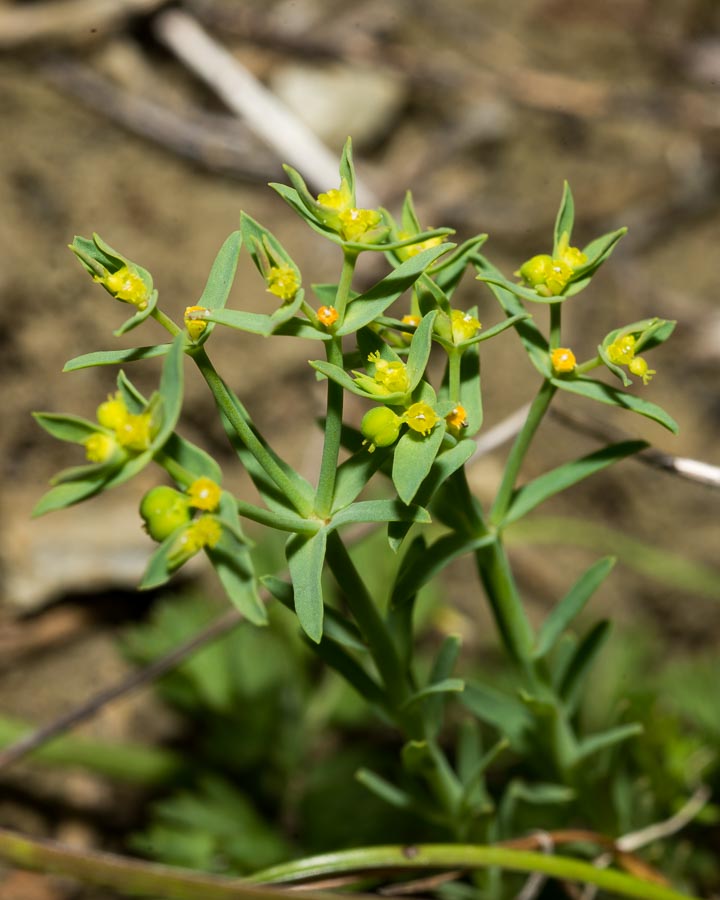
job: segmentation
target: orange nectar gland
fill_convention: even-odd
[[[401,320],[403,324],[417,328],[421,320],[420,316],[414,315],[404,315]],[[403,342],[409,345],[412,339],[412,335],[406,332],[402,332],[401,335]]]
[[[267,291],[277,296],[284,302],[288,301],[294,298],[300,286],[299,279],[294,269],[290,266],[272,266],[266,274]]]
[[[147,308],[149,296],[148,289],[141,277],[127,266],[123,266],[115,272],[109,274],[103,278],[98,278],[118,300],[132,304],[139,310],[143,310]]]
[[[221,496],[221,490],[218,484],[208,477],[202,476],[190,484],[186,491],[189,501],[190,506],[203,511],[210,512],[214,511],[219,505]]]
[[[338,320],[339,315],[335,307],[324,305],[318,309],[317,314],[318,321],[324,326],[329,328]]]
[[[553,370],[559,374],[566,374],[574,371],[576,364],[576,358],[573,352],[568,348],[556,348],[551,353],[551,362]]]
[[[209,312],[207,308],[195,305],[186,307],[184,315],[184,325],[191,339],[195,341],[205,332],[208,323],[201,318],[192,318],[192,314],[201,314]]]
[[[449,429],[454,432],[458,432],[462,429],[468,427],[467,413],[463,405],[457,404],[446,417],[446,422]]]
[[[205,547],[215,547],[222,537],[222,528],[216,519],[208,515],[204,515],[194,520],[176,539],[168,555],[168,561],[171,566],[181,565]]]
[[[404,414],[403,419],[412,430],[424,435],[429,434],[440,420],[440,418],[428,403],[418,402],[409,407]]]

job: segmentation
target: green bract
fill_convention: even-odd
[[[597,790],[612,747],[638,733],[634,723],[607,723],[607,729],[588,735],[576,716],[578,701],[608,630],[604,621],[590,626],[578,640],[570,631],[594,591],[609,574],[614,560],[603,558],[577,580],[539,626],[531,622],[505,553],[503,531],[553,496],[645,448],[641,440],[614,443],[518,485],[523,461],[557,390],[638,413],[675,432],[675,421],[656,404],[592,376],[606,367],[628,387],[624,368],[648,382],[653,372],[639,355],[669,339],[674,323],[660,318],[646,319],[585,340],[592,357],[556,376],[550,361],[553,351],[562,352],[562,317],[611,253],[624,228],[574,248],[574,201],[566,183],[551,248],[517,264],[520,283],[508,279],[478,252],[487,235],[472,236],[458,246],[443,242],[452,228],[424,229],[408,192],[398,223],[388,211],[358,209],[350,141],[341,155],[338,183],[314,197],[298,172],[285,167],[290,183],[272,186],[313,231],[336,246],[341,270],[335,283],[314,285],[307,296],[301,284],[311,284],[277,238],[247,213],[220,248],[201,298],[188,297],[182,325],[161,310],[151,276],[98,238],[76,238],[71,248],[96,282],[117,299],[137,307],[121,333],[152,318],[171,335],[164,343],[92,352],[68,362],[66,371],[99,365],[130,364],[163,357],[159,388],[147,401],[121,371],[116,394],[103,402],[97,420],[43,412],[36,419],[52,436],[84,446],[89,463],[59,474],[35,513],[64,508],[126,481],[150,463],[156,463],[177,487],[155,486],[141,501],[141,515],[158,546],[151,555],[141,587],[157,588],[201,549],[235,607],[256,626],[267,623],[266,602],[275,598],[294,615],[308,643],[395,730],[404,746],[399,762],[406,771],[401,785],[363,768],[358,780],[385,800],[412,811],[453,837],[473,843],[515,837],[518,807],[564,805],[578,822],[591,823],[595,810],[581,790],[585,781]],[[318,475],[312,482],[295,470],[267,441],[231,385],[251,360],[240,361],[228,380],[217,372],[206,350],[216,324],[259,336],[257,353],[273,358],[263,339],[284,336],[309,341],[308,358],[326,398]],[[515,672],[513,690],[452,676],[461,645],[456,635],[445,637],[431,666],[416,667],[414,610],[419,593],[455,559],[472,556],[504,651]],[[538,391],[505,465],[495,499],[487,510],[470,489],[466,473],[483,420],[481,361],[485,340],[507,340],[514,329],[539,380]],[[178,435],[185,357],[199,369],[232,447],[259,494],[256,504],[219,489],[223,473],[210,454]],[[347,548],[347,529],[384,527],[389,548],[384,589],[376,596]],[[534,784],[510,783],[497,806],[486,784],[486,770],[507,747],[532,759],[543,779]],[[288,581],[275,575],[257,579],[254,550],[244,531],[247,522],[284,533]],[[231,296],[239,255],[245,249],[268,287],[268,313],[242,310],[242,291]],[[383,251],[387,268],[372,287],[354,290],[356,258],[367,250]],[[189,504],[187,491],[201,477],[213,483],[220,505]],[[484,285],[475,285],[478,305],[468,306],[456,290],[468,267]],[[443,731],[449,704],[463,732],[457,750],[445,753],[454,731]],[[547,334],[525,303],[550,305]],[[272,409],[274,384],[250,403]],[[482,749],[479,722],[494,735],[490,749]],[[291,413],[298,440],[305,440],[305,425]],[[600,761],[597,770],[583,767],[590,758]],[[507,378],[509,373],[493,371],[486,378]]]

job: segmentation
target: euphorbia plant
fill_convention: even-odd
[[[519,485],[519,473],[538,427],[558,391],[629,410],[675,432],[676,424],[664,410],[632,391],[626,369],[646,383],[654,373],[640,355],[668,339],[675,323],[657,318],[624,324],[591,340],[588,360],[577,362],[578,348],[563,346],[562,312],[589,283],[625,231],[621,229],[575,248],[573,198],[566,184],[549,253],[535,255],[508,279],[480,253],[486,234],[451,244],[449,228],[423,228],[408,194],[398,223],[388,211],[357,208],[354,171],[349,140],[340,161],[340,186],[313,197],[298,172],[286,167],[290,183],[271,186],[320,237],[336,244],[342,264],[338,282],[304,287],[301,271],[276,237],[246,213],[218,253],[202,296],[190,299],[181,324],[162,311],[150,274],[97,237],[75,239],[71,248],[97,283],[136,311],[116,333],[125,333],[152,318],[169,333],[169,342],[125,350],[98,351],[69,361],[65,371],[165,357],[158,390],[146,400],[121,370],[116,393],[99,404],[95,422],[68,415],[38,413],[38,422],[55,437],[85,445],[87,464],[61,472],[35,512],[43,513],[79,502],[127,480],[152,461],[165,472],[167,482],[152,489],[141,502],[141,514],[150,537],[158,542],[140,587],[162,586],[188,558],[203,550],[236,607],[258,627],[268,619],[260,589],[295,613],[310,646],[402,736],[405,780],[396,785],[365,769],[357,775],[370,790],[444,828],[455,841],[478,842],[512,836],[518,804],[567,804],[567,815],[585,826],[598,823],[599,768],[587,764],[638,732],[634,723],[618,724],[601,734],[581,734],[575,713],[591,663],[606,637],[609,623],[600,621],[578,639],[569,628],[613,567],[612,558],[599,559],[564,595],[537,630],[529,620],[503,544],[504,529],[557,493],[643,449],[642,440],[612,444]],[[259,432],[250,412],[212,364],[206,347],[217,325],[263,336],[283,335],[310,342],[310,365],[327,389],[323,449],[313,484],[288,465]],[[512,692],[453,676],[461,645],[455,636],[446,637],[427,676],[418,673],[412,615],[418,592],[454,559],[472,556],[517,687]],[[494,501],[487,510],[471,492],[465,470],[482,424],[481,343],[490,339],[508,340],[514,330],[539,376],[539,389],[507,460]],[[258,491],[259,501],[251,504],[223,489],[219,463],[177,433],[186,357],[197,366],[213,396],[228,438]],[[362,522],[386,529],[391,577],[386,597],[372,596],[347,547],[345,531]],[[241,250],[249,252],[276,306],[266,315],[226,307]],[[256,577],[244,520],[286,533],[288,577]],[[538,783],[510,782],[498,803],[485,782],[486,769],[506,750],[532,761]],[[353,289],[354,268],[361,253],[383,253],[388,274],[361,294]],[[468,268],[478,278],[478,301],[496,300],[480,322],[478,309],[455,306],[456,288]],[[347,391],[362,398],[368,406],[359,423],[347,422],[343,409]],[[323,574],[328,569],[342,592],[342,607],[323,594]],[[366,499],[362,492],[372,480],[386,484],[385,499]],[[537,305],[550,307],[548,334],[531,316]],[[442,359],[442,376],[434,385],[427,373],[431,355]],[[495,745],[483,748],[480,723],[498,733]],[[594,376],[599,372],[620,378],[621,388]],[[448,726],[445,714],[453,697],[455,712]]]

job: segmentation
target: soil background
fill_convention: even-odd
[[[353,134],[358,172],[394,213],[411,187],[422,222],[455,227],[459,239],[487,230],[486,254],[508,274],[534,253],[547,252],[564,177],[574,190],[577,214],[574,244],[625,224],[631,230],[589,289],[566,307],[567,342],[582,360],[611,328],[652,315],[679,320],[675,336],[651,356],[658,374],[649,386],[631,389],[665,407],[681,424],[677,438],[645,419],[561,396],[558,407],[621,429],[667,452],[720,464],[720,314],[717,297],[720,232],[720,11],[703,0],[610,0],[594,4],[567,4],[554,0],[454,0],[444,4],[413,0],[348,4],[335,0],[287,0],[277,3],[194,0],[184,5],[227,49],[298,111],[338,155],[346,134]],[[237,126],[238,156],[222,154],[212,142],[212,121],[229,128],[227,110],[155,38],[151,15],[133,15],[111,25],[92,15],[47,39],[13,40],[5,14],[62,4],[0,2],[0,172],[0,271],[3,472],[0,589],[0,711],[39,723],[70,707],[126,670],[113,645],[119,626],[142,616],[152,600],[132,592],[152,546],[139,527],[136,504],[158,475],[148,470],[128,487],[32,523],[29,514],[55,470],[78,462],[76,447],[55,442],[34,424],[30,411],[70,412],[89,417],[114,384],[110,368],[60,375],[65,360],[90,350],[163,340],[154,322],[117,340],[111,334],[128,312],[91,282],[66,248],[74,234],[98,234],[152,272],[163,309],[176,319],[199,297],[215,254],[244,209],[277,234],[301,267],[306,283],[336,280],[340,262],[337,249],[308,230],[264,182],[283,178],[279,157],[241,123]],[[591,517],[666,552],[715,568],[720,544],[717,492],[629,461],[548,505],[548,513]],[[311,477],[321,448],[313,421],[322,409],[322,391],[307,364],[308,347],[301,341],[254,338],[218,328],[212,338],[211,356],[276,448]],[[720,608],[716,598],[622,568],[595,601],[594,613],[607,611],[678,652],[710,652],[717,648]],[[88,776],[54,778],[22,768],[7,777],[2,822],[92,844],[83,816],[48,830],[47,799],[92,811],[108,803],[108,788]],[[511,333],[483,345],[486,428],[532,398],[536,378]],[[592,558],[586,550],[526,544],[513,549],[525,595],[539,618]],[[143,98],[203,126],[204,141],[163,146],[125,128],[111,103],[83,84],[78,71],[101,78],[117,97]],[[183,433],[213,452],[226,469],[228,485],[253,496],[233,461],[203,383],[189,371]],[[146,695],[108,710],[85,731],[107,738],[154,738],[170,727]],[[448,607],[456,605],[469,651],[493,652],[481,598],[467,593],[469,571],[459,566],[446,586]],[[551,420],[541,430],[525,478],[597,447],[597,442]],[[244,257],[229,306],[268,312],[271,300],[250,262]],[[471,477],[482,497],[492,498],[506,446],[475,464]],[[458,295],[464,305],[478,304],[485,326],[501,318],[488,291],[467,277]],[[28,875],[1,896],[42,898],[50,887]],[[150,392],[159,368],[150,362],[132,367],[131,378]],[[377,258],[361,266],[358,283],[369,284],[383,272]],[[42,815],[32,808],[31,796],[45,797]]]

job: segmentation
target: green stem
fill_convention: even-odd
[[[292,504],[301,516],[307,517],[312,514],[311,506],[290,477],[280,466],[258,438],[234,401],[233,395],[216,371],[204,350],[200,347],[189,351],[207,383],[219,408],[229,421],[243,443],[267,474]]]
[[[602,360],[599,355],[598,355],[580,364],[575,367],[575,374],[581,375],[596,368],[602,364]]]
[[[475,554],[478,573],[486,592],[500,636],[509,654],[514,661],[521,665],[532,682],[534,680],[531,659],[534,642],[534,634],[518,592],[502,542],[499,537],[493,543],[476,551]]]
[[[343,412],[344,394],[342,386],[331,379],[327,379],[327,409],[325,423],[323,448],[315,504],[316,515],[326,519],[330,514],[333,502],[341,439]],[[342,342],[340,338],[333,337],[326,345],[327,361],[343,368]]]
[[[153,456],[154,461],[160,466],[177,482],[186,488],[198,478],[196,474],[191,472],[162,450],[161,448]]]
[[[334,304],[335,308],[338,313],[338,324],[342,323],[344,318],[346,307],[349,300],[352,280],[358,256],[357,252],[344,250],[343,265]]]
[[[561,323],[562,303],[555,303],[550,305],[550,333],[549,346],[551,350],[555,349],[561,346]]]
[[[125,896],[150,896],[164,900],[294,900],[298,894],[294,891],[254,886],[239,879],[199,873],[191,870],[148,862],[110,853],[76,849],[56,842],[29,838],[6,829],[0,829],[0,859],[14,867],[72,878],[88,884],[111,888]],[[316,891],[303,892],[303,900],[341,900],[342,896]]]
[[[318,516],[325,518],[329,516],[333,501],[341,438],[343,407],[343,388],[328,378],[326,417],[323,449],[315,503],[315,509]],[[343,265],[335,299],[335,308],[338,313],[338,323],[342,324],[349,299],[354,270],[357,260],[357,252],[344,251]],[[343,369],[342,339],[334,336],[326,345],[327,360]]]
[[[157,307],[149,314],[174,337],[183,330],[171,319]]]
[[[462,350],[454,349],[448,351],[448,393],[450,401],[454,403],[459,403],[460,399],[461,370]]]
[[[516,480],[531,442],[544,416],[557,389],[550,381],[545,380],[531,406],[526,420],[514,443],[506,464],[504,474],[490,514],[490,521],[496,525],[500,524],[511,502]]]
[[[371,654],[385,686],[392,707],[397,710],[410,696],[408,680],[390,633],[338,533],[334,531],[328,536],[327,549],[327,560],[334,577],[342,588],[345,599],[368,645]],[[408,731],[415,739],[423,739],[422,730],[413,725]],[[405,721],[410,715],[398,713],[398,717]]]
[[[323,878],[352,872],[427,869],[464,869],[473,870],[494,866],[510,871],[529,873],[536,872],[560,879],[590,884],[621,896],[651,900],[695,900],[690,896],[668,887],[644,880],[613,870],[601,869],[591,864],[573,858],[497,846],[428,844],[409,846],[379,846],[331,853],[277,866],[255,874],[248,880],[257,884],[273,884]]]

